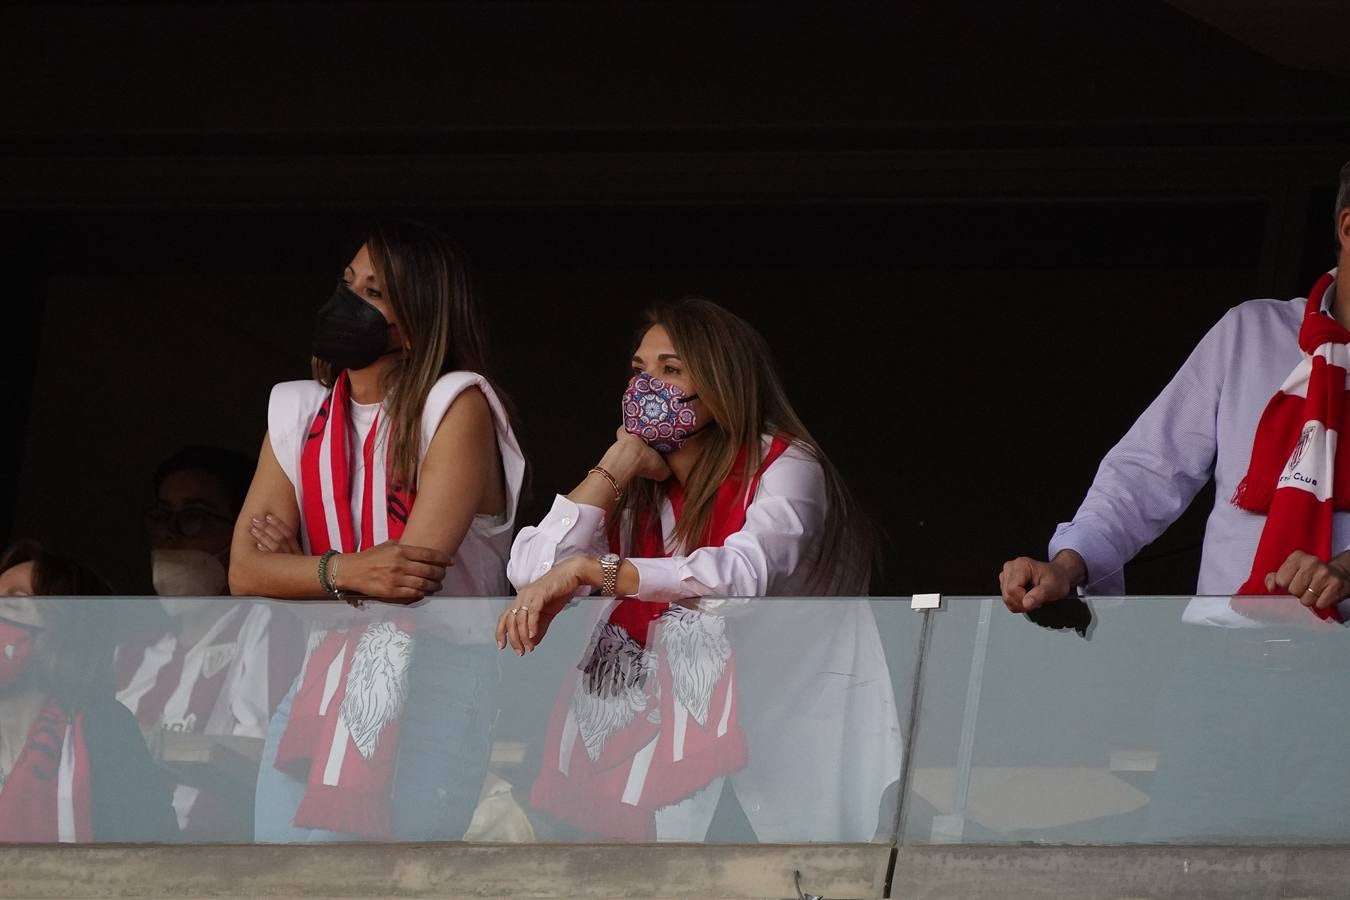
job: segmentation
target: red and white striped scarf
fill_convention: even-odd
[[[1336,273],[1333,269],[1318,280],[1309,294],[1298,340],[1303,357],[1267,406],[1257,427],[1249,469],[1231,500],[1239,508],[1267,515],[1248,580],[1237,590],[1239,595],[1266,595],[1265,575],[1276,572],[1293,551],[1304,551],[1327,561],[1332,558],[1333,512],[1350,508],[1350,452],[1337,444],[1350,394],[1347,390],[1347,371],[1350,367],[1350,332],[1322,309],[1323,299],[1334,288]],[[1270,604],[1234,597],[1232,608],[1253,618],[1270,619]],[[1342,621],[1334,608],[1313,610],[1320,618]]]
[[[0,843],[86,843],[93,840],[91,778],[82,714],[71,717],[56,703],[49,703],[33,723],[16,763],[0,788]]]
[[[625,840],[655,840],[655,811],[689,797],[716,779],[744,767],[748,751],[739,718],[734,661],[723,618],[670,604],[623,598],[597,628],[574,681],[563,686],[552,716],[542,769],[531,791],[532,806],[597,834]],[[744,456],[740,457],[716,494],[708,534],[699,547],[717,547],[741,528],[763,472],[788,448],[789,442],[779,435],[748,483],[743,482]],[[643,523],[633,555],[639,558],[669,557],[659,518]],[[673,481],[668,494],[677,522],[683,510],[683,486]]]
[[[276,767],[309,781],[293,824],[344,832],[380,839],[391,837],[391,797],[401,714],[406,700],[414,621],[411,616],[398,616],[388,621],[314,634],[276,759]],[[344,370],[313,421],[302,452],[301,470],[304,535],[310,555],[321,555],[331,548],[348,554],[401,538],[415,499],[412,491],[389,482],[386,453],[376,453],[380,424],[378,412],[363,446],[364,474],[359,535],[354,526],[351,507],[350,422],[350,379]]]

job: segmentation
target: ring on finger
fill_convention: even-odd
[[[1313,594],[1318,593],[1315,588],[1310,587],[1303,593],[1308,594]]]

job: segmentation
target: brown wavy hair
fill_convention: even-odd
[[[703,432],[704,447],[684,485],[686,502],[674,537],[681,548],[697,547],[709,529],[716,493],[743,449],[746,467],[742,477],[750,479],[762,460],[762,436],[779,433],[813,456],[823,470],[826,486],[827,510],[808,584],[813,594],[866,594],[876,567],[878,542],[873,524],[854,499],[843,478],[793,409],[774,366],[769,346],[760,333],[740,317],[706,299],[691,297],[651,308],[634,342],[635,348],[650,328],[659,325],[665,328],[697,388],[701,402],[714,419]],[[643,514],[658,515],[664,488],[652,480],[635,479],[620,506],[629,513],[630,545],[635,547]]]
[[[411,347],[398,366],[390,370],[383,387],[389,432],[391,476],[409,487],[416,487],[420,457],[421,419],[427,397],[440,375],[459,370],[475,372],[488,380],[510,418],[515,419],[512,405],[493,379],[486,324],[473,288],[463,252],[448,236],[432,226],[411,220],[391,219],[373,224],[363,238],[387,298]],[[338,372],[329,362],[312,358],[313,377],[326,387],[331,387]]]

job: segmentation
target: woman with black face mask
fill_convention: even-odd
[[[446,237],[426,225],[397,220],[373,227],[316,318],[312,381],[284,383],[273,389],[258,469],[234,531],[229,576],[233,593],[303,600],[385,601],[336,621],[327,606],[312,628],[304,669],[270,726],[257,789],[255,821],[258,840],[458,839],[467,827],[482,785],[488,758],[487,716],[495,708],[494,605],[485,598],[508,593],[505,569],[525,466],[503,399],[489,378],[484,327],[462,259]],[[406,611],[403,606],[436,595],[458,598]]]

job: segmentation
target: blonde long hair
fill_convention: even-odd
[[[391,369],[384,380],[384,403],[389,431],[391,477],[411,489],[417,485],[421,445],[421,419],[427,397],[440,375],[457,370],[474,371],[488,380],[506,410],[511,413],[509,400],[492,379],[486,324],[474,292],[462,251],[444,234],[432,226],[408,220],[392,219],[371,226],[364,241],[409,348],[400,365]],[[330,388],[338,373],[331,364],[316,358],[312,360],[313,377]]]
[[[749,480],[762,461],[762,435],[780,433],[811,454],[824,471],[828,507],[809,584],[812,594],[866,594],[876,565],[877,539],[871,521],[858,506],[844,480],[793,409],[774,366],[768,345],[760,333],[739,317],[707,299],[691,297],[649,309],[636,343],[653,325],[664,327],[696,386],[703,406],[715,420],[701,433],[704,446],[684,485],[685,503],[674,537],[679,547],[696,548],[709,528],[717,490],[730,473],[739,454],[744,450],[744,478]],[[630,545],[635,546],[643,519],[658,515],[664,487],[654,482],[640,479],[631,484],[620,507],[629,514]]]

